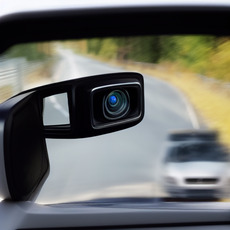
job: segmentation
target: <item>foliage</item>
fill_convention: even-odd
[[[168,37],[163,38],[164,42],[162,46],[162,53],[161,60],[168,60],[175,61],[181,64],[181,65],[201,74],[205,74],[205,72],[210,62],[210,58],[213,52],[215,42],[215,38],[210,36],[174,36]]]
[[[98,55],[101,49],[101,48],[103,41],[102,39],[90,39],[92,40],[87,40],[87,52],[93,54]]]
[[[29,44],[21,44],[13,47],[9,50],[7,52],[7,57],[12,58],[21,57],[25,57],[28,61],[43,60],[48,56],[51,54],[51,49],[49,43],[31,43]]]
[[[211,57],[210,58],[209,68],[207,68],[207,76],[210,76],[216,78],[220,80],[227,81],[229,82],[230,80],[230,70],[229,72],[230,64],[230,54],[229,56],[230,50],[230,40],[221,38],[218,42],[219,42],[218,46],[216,47],[215,51]]]
[[[229,69],[230,63],[230,39],[226,37],[221,37],[197,35],[189,35],[183,36],[179,35],[173,36],[153,36],[131,37],[112,38],[102,39],[93,39],[87,40],[87,52],[94,55],[98,55],[101,57],[108,59],[114,59],[122,61],[125,60],[129,60],[138,62],[155,63],[169,62],[193,72],[226,81],[230,81],[230,73]]]

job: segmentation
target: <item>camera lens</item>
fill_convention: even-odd
[[[107,119],[118,119],[122,117],[128,112],[129,108],[129,99],[127,91],[115,90],[111,92],[106,96],[105,95],[104,106],[104,114]]]

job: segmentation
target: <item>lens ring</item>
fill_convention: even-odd
[[[106,96],[105,97],[105,101],[104,99],[103,106],[104,116],[108,119],[112,120],[121,118],[121,117],[125,116],[129,109],[129,97],[127,92],[122,90],[114,90],[111,92]]]

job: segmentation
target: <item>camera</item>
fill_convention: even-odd
[[[139,120],[143,115],[143,91],[142,84],[137,81],[131,81],[133,82],[128,82],[106,85],[92,89],[91,93],[92,113],[92,127],[95,129],[102,129],[106,127],[111,127],[124,124],[135,122],[135,120]]]
[[[105,118],[107,118],[109,120],[113,120],[121,118],[125,116],[129,110],[130,106],[129,95],[127,91],[118,90],[114,90],[104,97],[103,104],[103,111]]]
[[[18,201],[35,199],[49,173],[49,160],[45,138],[57,138],[61,139],[74,138],[82,138],[91,137],[108,133],[114,132],[128,128],[140,123],[144,116],[144,88],[143,75],[136,73],[124,72],[126,73],[118,73],[99,75],[71,80],[52,84],[28,90],[16,95],[0,105],[0,120],[3,128],[0,131],[0,158],[5,160],[0,161],[0,168],[4,171],[7,176],[0,174],[0,195],[5,199],[10,199]],[[54,119],[55,114],[51,114],[55,122],[51,124],[44,122],[44,110],[47,106],[52,109],[53,103],[44,105],[47,98],[55,96],[57,98],[61,95],[65,95],[66,99],[62,101],[63,105],[68,108],[66,112],[69,118],[68,122],[63,124]]]

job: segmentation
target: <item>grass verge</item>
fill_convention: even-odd
[[[4,86],[0,86],[0,103],[4,102],[6,100],[12,96],[13,92],[13,87],[10,85],[6,85]]]
[[[179,70],[175,65],[148,65],[137,63],[131,63],[113,62],[113,64],[120,66],[128,70],[134,70],[139,72],[145,74],[159,78],[166,81],[170,83],[181,90],[188,98],[194,107],[199,113],[206,122],[209,128],[219,131],[219,137],[221,142],[230,148],[230,90],[223,83],[212,81],[207,78],[201,78],[196,74],[187,72],[183,70]]]
[[[46,84],[48,84],[52,82],[52,78],[51,80],[52,74],[53,60],[49,60],[49,61],[43,63],[38,67],[34,70],[26,75],[24,78],[24,89],[28,89]]]

